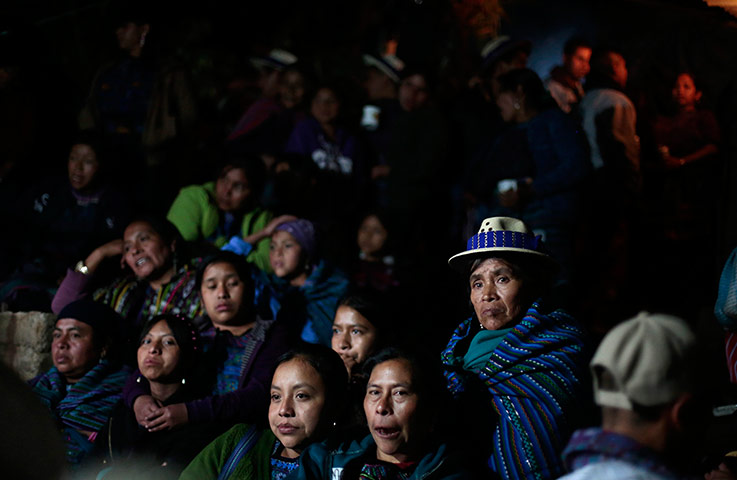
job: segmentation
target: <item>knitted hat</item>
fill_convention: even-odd
[[[528,226],[521,220],[509,217],[490,217],[483,221],[478,233],[468,240],[466,250],[451,257],[448,262],[451,268],[465,274],[469,263],[479,258],[492,257],[499,253],[507,253],[524,254],[550,268],[554,268],[558,265],[544,250],[540,236],[536,236]]]
[[[305,219],[297,219],[297,220],[281,223],[273,231],[278,231],[282,230],[291,234],[300,246],[307,257],[314,260],[316,252],[316,240],[315,229],[313,223]]]
[[[641,312],[637,316],[618,325],[606,335],[596,352],[590,364],[594,378],[594,390],[595,400],[598,405],[633,410],[633,405],[650,406],[664,405],[690,390],[692,383],[693,362],[692,355],[696,342],[695,337],[686,323],[679,318],[670,315]],[[608,372],[614,383],[613,388],[602,384],[602,376],[603,372]]]
[[[84,298],[68,304],[61,310],[57,318],[60,319],[70,318],[91,326],[96,339],[104,339],[107,337],[116,337],[120,334],[121,322],[121,317],[109,306],[99,302],[96,302],[88,298]]]

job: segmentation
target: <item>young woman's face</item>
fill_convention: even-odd
[[[68,177],[72,188],[78,191],[84,191],[94,186],[95,178],[99,170],[99,163],[95,151],[88,144],[74,144],[71,149],[68,161]]]
[[[251,194],[249,183],[244,170],[240,168],[233,168],[224,171],[216,181],[215,190],[216,203],[219,209],[225,212],[232,212],[240,210]]]
[[[280,278],[289,277],[299,273],[299,270],[303,267],[302,263],[302,248],[290,233],[283,230],[278,230],[271,236],[270,251],[270,262],[275,275]]]
[[[162,320],[155,324],[143,338],[139,346],[137,354],[138,368],[142,375],[151,382],[168,383],[174,382],[178,380],[173,375],[178,365],[180,357],[180,348],[173,334],[166,321]]]
[[[233,265],[229,263],[220,262],[208,265],[203,274],[200,293],[208,316],[214,325],[219,326],[233,325],[242,323],[241,315],[243,303],[247,297],[245,290],[245,286]]]
[[[372,256],[379,253],[383,248],[388,236],[388,232],[376,215],[369,215],[364,219],[359,228],[357,238],[357,242],[360,249],[366,256]]]
[[[679,75],[672,89],[672,98],[680,108],[693,108],[700,99],[702,94],[696,87],[692,77],[688,74],[683,73]]]
[[[124,232],[124,260],[137,277],[147,279],[159,274],[169,266],[174,245],[167,245],[162,238],[148,222],[136,221],[127,226]]]
[[[377,447],[377,459],[391,463],[405,462],[412,459],[415,448],[428,429],[421,427],[418,421],[419,414],[419,397],[413,385],[411,364],[405,359],[392,359],[376,365],[371,372],[364,401],[364,408],[369,428]]]
[[[61,375],[65,377],[68,383],[74,383],[84,376],[100,359],[101,350],[95,347],[93,329],[89,324],[70,318],[62,318],[57,321],[52,334],[52,341],[51,350],[53,363]]]
[[[377,337],[376,329],[366,318],[353,308],[342,305],[337,309],[332,329],[333,333],[331,343],[332,349],[340,355],[348,371],[349,375],[354,366],[362,364],[373,352]]]
[[[268,415],[271,430],[284,447],[283,456],[290,458],[297,458],[302,450],[319,436],[323,428],[322,416],[326,401],[325,394],[325,386],[321,376],[308,362],[298,357],[279,365],[273,376],[270,397],[270,405]]]
[[[340,107],[340,103],[334,92],[328,88],[321,88],[312,100],[311,109],[311,113],[320,124],[330,124],[334,122],[339,114]]]
[[[299,72],[295,71],[288,71],[283,76],[280,88],[280,101],[285,108],[293,108],[301,104],[305,93],[305,83],[303,75]]]

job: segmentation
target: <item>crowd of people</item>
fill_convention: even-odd
[[[355,59],[355,72],[312,65],[310,56],[276,47],[248,58],[247,73],[231,81],[231,89],[256,76],[259,95],[222,106],[218,132],[202,143],[195,84],[185,62],[156,50],[158,24],[144,7],[122,12],[115,31],[120,57],[98,69],[78,116],[78,133],[69,139],[67,169],[62,176],[25,186],[20,177],[22,154],[2,162],[0,190],[4,220],[18,231],[0,242],[0,300],[9,311],[47,310],[57,315],[51,347],[53,367],[28,383],[55,423],[71,478],[435,479],[446,478],[737,478],[728,452],[703,443],[716,390],[700,370],[727,371],[737,384],[737,249],[727,263],[717,291],[718,179],[722,171],[720,127],[714,114],[700,105],[704,93],[698,73],[674,66],[669,106],[655,113],[627,94],[628,64],[619,49],[575,35],[564,46],[561,65],[542,75],[526,66],[533,43],[500,34],[478,51],[477,69],[451,97],[439,65],[400,57],[392,41]],[[727,361],[714,367],[694,329],[706,308],[726,331]],[[22,78],[0,60],[0,94],[7,95]]]

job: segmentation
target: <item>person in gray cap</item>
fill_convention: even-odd
[[[693,429],[699,420],[697,397],[697,361],[695,336],[683,320],[669,315],[641,312],[637,316],[618,325],[605,336],[590,364],[593,376],[595,402],[602,408],[602,428],[590,428],[575,432],[563,454],[566,465],[573,472],[561,478],[567,480],[590,479],[667,479],[684,478],[684,466],[690,455],[684,455],[687,438],[697,438]]]

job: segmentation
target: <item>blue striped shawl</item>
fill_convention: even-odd
[[[79,463],[91,447],[90,441],[80,435],[75,435],[76,431],[82,430],[97,433],[102,429],[122,395],[122,389],[130,370],[126,368],[114,368],[107,360],[102,360],[75,384],[70,385],[69,390],[66,390],[66,383],[56,367],[37,377],[29,382],[34,392],[64,430],[64,439],[67,450],[67,460],[71,463]]]
[[[571,316],[560,310],[547,314],[540,313],[537,301],[528,311],[523,319],[490,354],[489,359],[478,375],[488,389],[492,407],[499,421],[493,426],[493,451],[488,461],[490,468],[504,478],[520,478],[533,479],[556,478],[565,472],[560,456],[573,427],[570,421],[581,405],[582,381],[587,370],[583,331]],[[456,329],[441,356],[448,389],[456,398],[464,391],[466,378],[474,374],[462,369],[464,351],[457,347],[459,342],[476,332],[470,317]]]

